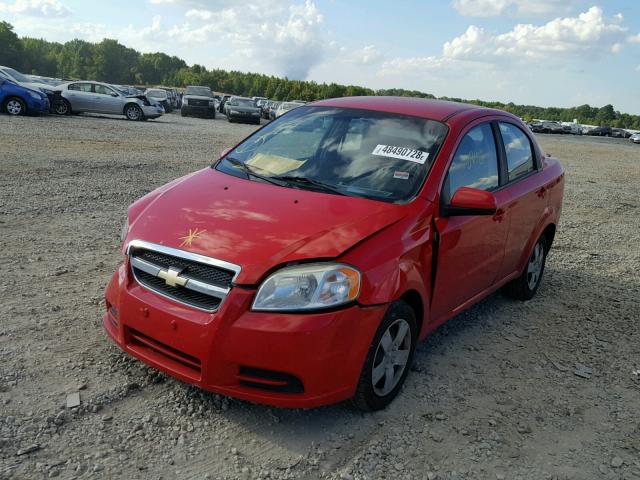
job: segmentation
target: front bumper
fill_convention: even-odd
[[[181,112],[183,115],[206,116],[214,116],[216,111],[215,106],[196,106],[183,104],[181,108]]]
[[[241,122],[256,123],[260,123],[261,115],[258,113],[254,114],[250,114],[238,113],[232,114],[230,111],[226,116],[230,119]]]
[[[33,114],[37,114],[48,113],[50,109],[50,103],[48,98],[38,99],[33,98],[29,97],[27,104],[27,112]]]
[[[133,279],[125,262],[115,273],[106,291],[107,310],[103,317],[104,328],[120,348],[149,365],[181,380],[220,394],[274,406],[304,408],[339,402],[353,396],[370,343],[387,306],[364,307],[356,305],[334,311],[308,314],[257,312],[249,310],[256,290],[233,287],[217,312],[207,313],[176,303],[142,287]]]
[[[161,116],[165,113],[164,107],[161,106],[163,105],[153,105],[147,106],[145,105],[141,107],[143,112],[144,116],[151,119],[160,117]]]

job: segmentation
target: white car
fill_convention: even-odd
[[[4,66],[0,66],[0,77],[11,81],[25,87],[41,91],[46,94],[52,94],[54,87],[51,85],[41,82],[36,81],[19,72],[12,68]]]
[[[129,120],[144,120],[157,118],[164,114],[164,109],[160,103],[144,95],[138,95],[128,96],[107,84],[89,81],[78,81],[59,85],[55,90],[60,90],[62,99],[54,105],[54,112],[60,115],[69,115],[73,113],[87,112],[117,115],[123,115]]]
[[[632,134],[629,138],[630,141],[637,144],[640,144],[640,132],[638,133]]]
[[[295,102],[282,102],[277,108],[275,112],[275,117],[277,118],[289,111],[302,106],[303,104]]]

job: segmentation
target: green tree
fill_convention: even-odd
[[[24,68],[22,61],[22,45],[19,38],[15,33],[12,25],[5,21],[0,21],[0,64],[18,69]]]

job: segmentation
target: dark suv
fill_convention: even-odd
[[[204,116],[215,119],[216,115],[216,105],[215,98],[210,88],[205,86],[187,86],[182,99],[181,114],[182,116],[193,115]]]

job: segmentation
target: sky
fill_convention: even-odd
[[[500,101],[543,106],[611,105],[623,112],[640,114],[640,0],[393,0],[122,0],[100,1],[72,0],[0,0],[0,19],[12,23],[17,34],[64,42],[76,38],[97,42],[108,37],[144,52],[164,52],[207,67],[256,72],[300,79],[360,85],[372,88],[401,88],[418,90],[440,96]]]

